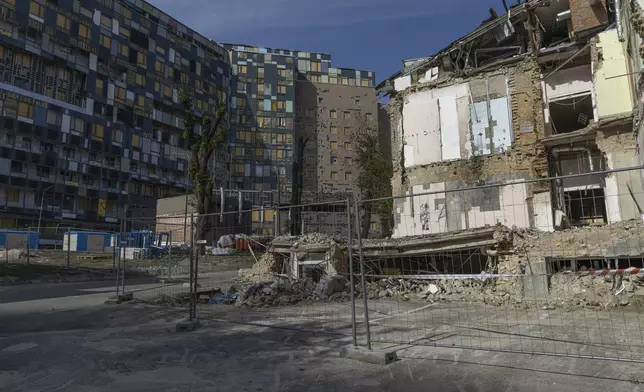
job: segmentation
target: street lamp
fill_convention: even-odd
[[[41,198],[40,209],[39,213],[38,228],[37,232],[40,233],[40,229],[41,225],[42,214],[44,202],[44,198],[47,191],[48,190],[55,186],[53,185],[51,185],[43,190]]]

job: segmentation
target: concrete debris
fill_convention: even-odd
[[[298,247],[304,245],[331,245],[338,244],[346,242],[346,238],[335,238],[323,233],[310,233],[305,235],[297,236],[282,236],[276,237],[272,242],[277,243],[293,242],[293,247],[297,248]]]
[[[8,249],[10,250],[1,249],[0,252],[0,260],[11,263],[12,262],[16,262],[20,260],[21,255],[23,255],[24,251],[25,250],[17,249]],[[24,257],[26,257],[26,254],[24,254]]]
[[[287,279],[282,279],[274,281],[255,283],[246,287],[237,293],[237,297],[235,303],[236,306],[259,307],[269,307],[290,305],[298,303],[305,300],[321,300],[346,301],[350,299],[346,282],[342,277],[333,277],[322,280],[316,284],[311,279],[304,279],[291,282]]]
[[[278,259],[274,253],[268,252],[263,255],[250,269],[239,270],[238,275],[244,281],[258,283],[274,280],[275,276],[283,272],[284,268],[283,263]]]
[[[516,231],[513,240],[515,252],[542,255],[546,255],[550,257],[579,257],[588,256],[601,258],[609,250],[621,242],[625,243],[630,239],[635,238],[640,239],[644,238],[644,225],[640,219],[617,222],[609,225],[577,227],[565,230],[553,232],[545,232],[524,230],[520,232]]]
[[[331,277],[327,276],[323,276],[317,284],[314,291],[315,296],[322,298],[331,296],[336,293],[347,291],[348,280],[342,276],[337,275]]]

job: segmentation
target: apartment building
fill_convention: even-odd
[[[184,192],[188,185],[186,145],[182,135],[182,106],[179,100],[180,89],[187,88],[194,92],[196,110],[201,113],[211,112],[219,102],[228,102],[231,73],[226,51],[223,47],[195,32],[163,12],[140,0],[2,0],[0,4],[0,140],[0,206],[2,227],[34,227],[42,209],[42,227],[60,226],[115,227],[119,217],[153,217],[157,198]]]
[[[638,101],[636,80],[642,67],[640,52],[641,37],[637,35],[638,2],[608,7],[605,1],[549,1],[533,0],[512,6],[503,17],[491,10],[490,18],[473,31],[431,56],[404,61],[402,70],[377,87],[390,95],[390,118],[392,122],[392,150],[395,172],[393,182],[394,195],[403,196],[395,204],[395,237],[464,231],[500,224],[505,226],[551,232],[577,226],[604,226],[639,217],[637,204],[644,205],[642,181],[640,172],[625,170],[637,166],[639,160],[633,128],[633,110]],[[556,181],[538,181],[549,177],[562,177]]]
[[[334,67],[328,54],[239,45],[227,44],[233,69],[230,142],[231,156],[231,188],[252,193],[253,204],[262,209],[253,215],[255,233],[270,234],[275,232],[277,212],[270,206],[318,202],[326,200],[341,200],[356,189],[357,170],[352,160],[354,132],[368,123],[375,129],[378,121],[378,111],[375,90],[375,76],[374,72]],[[304,225],[313,225],[317,230],[329,233],[342,229],[336,212],[318,212],[302,215]],[[282,223],[289,221],[288,213],[283,211]]]

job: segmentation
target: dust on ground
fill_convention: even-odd
[[[115,307],[104,306],[57,312],[10,314],[11,322],[0,322],[0,390],[17,392],[48,391],[92,392],[115,391],[155,392],[162,391],[248,391],[259,392],[320,391],[427,391],[428,387],[445,392],[531,391],[554,390],[568,392],[577,391],[636,390],[644,375],[641,365],[618,362],[538,356],[416,346],[398,346],[400,361],[385,367],[338,358],[339,347],[350,343],[350,326],[346,324],[334,329],[325,329],[313,312],[308,312],[295,329],[284,329],[255,324],[280,317],[273,309],[263,312],[255,311],[244,319],[220,312],[202,320],[202,327],[193,333],[175,333],[175,322],[184,316],[183,310],[126,304]],[[303,308],[297,308],[297,314],[302,314]],[[363,332],[358,341],[363,345]],[[220,321],[226,317],[232,322]]]

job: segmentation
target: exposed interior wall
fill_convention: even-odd
[[[515,226],[521,228],[530,228],[528,205],[526,201],[528,192],[526,184],[522,182],[513,184],[516,180],[502,178],[511,176],[500,176],[491,180],[490,183],[454,181],[414,186],[405,198],[397,200],[395,206],[395,223],[393,237],[398,238],[408,236],[442,233],[452,231],[479,228],[500,223],[507,226]],[[497,184],[499,186],[487,186],[472,190],[460,191],[464,188],[468,188],[478,185],[492,185]]]
[[[549,192],[542,192],[533,194],[534,216],[534,228],[538,230],[550,232],[554,231],[553,211],[551,193]]]
[[[590,0],[568,0],[571,13],[572,26],[574,34],[577,35],[586,31],[608,23],[608,16],[606,4],[606,0],[588,1]]]
[[[622,220],[639,219],[640,215],[632,196],[644,208],[644,185],[641,170],[630,170],[610,174],[605,177],[605,194],[609,223],[614,223]],[[597,146],[605,153],[607,169],[621,169],[639,166],[639,158],[637,153],[635,137],[628,126],[612,128],[598,132],[596,139]],[[630,195],[629,187],[634,195]]]
[[[545,85],[547,97],[549,101],[565,98],[575,95],[579,95],[592,92],[592,75],[590,65],[582,65],[560,70],[553,74],[545,80]]]
[[[498,221],[506,221],[521,227],[531,227],[534,220],[533,203],[528,203],[534,190],[542,192],[550,189],[546,183],[514,185],[504,185],[513,181],[548,176],[547,159],[543,145],[538,141],[544,137],[543,103],[539,67],[533,59],[526,59],[517,63],[464,79],[432,82],[419,86],[414,86],[392,96],[389,104],[392,124],[392,152],[394,171],[392,183],[394,195],[407,197],[398,201],[394,210],[396,236],[400,236],[467,229],[471,225],[494,224]],[[411,101],[422,98],[425,102],[450,96],[455,97],[461,158],[450,160],[420,164],[415,155],[413,165],[409,161],[409,147],[402,143],[403,135],[419,133],[424,137],[423,126],[428,123],[438,126],[441,121],[424,122],[421,109],[430,105],[418,106],[411,122],[407,121],[406,110],[410,96],[416,96]],[[486,103],[505,98],[508,104],[507,123],[511,130],[507,138],[511,140],[511,147],[503,152],[476,156],[471,137],[469,143],[463,143],[471,133],[473,119],[472,112],[477,103]],[[493,203],[507,204],[506,208],[496,207],[477,207],[469,192],[455,192],[464,188],[485,185],[498,183],[498,187],[488,188],[488,195],[481,198],[487,206]],[[438,155],[438,149],[429,138],[419,151],[435,159]],[[429,212],[428,229],[424,230],[420,218],[421,208],[425,203]],[[411,196],[430,191],[437,193],[428,197]],[[441,211],[447,210],[446,216],[441,216]],[[466,96],[464,87],[469,90]]]
[[[469,97],[469,87],[465,84],[458,84],[453,86],[416,92],[409,95],[403,105],[402,113],[403,123],[403,140],[405,155],[405,167],[410,167],[453,159],[468,158],[461,155],[461,146],[469,145],[469,139],[461,140],[459,125],[468,120],[468,108],[458,104],[465,98]]]
[[[595,40],[595,44],[591,49],[594,69],[593,80],[596,94],[598,115],[600,119],[633,111],[632,92],[632,88],[629,79],[626,75],[630,72],[625,53],[623,44],[619,41],[616,29],[611,29],[598,34]]]

